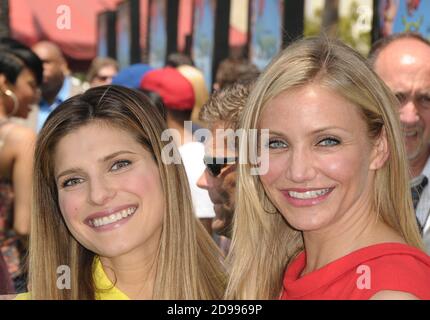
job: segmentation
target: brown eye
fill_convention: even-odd
[[[111,168],[112,171],[116,171],[128,166],[131,164],[131,161],[125,160],[119,160],[121,161],[116,161]]]
[[[74,186],[83,182],[83,179],[81,178],[72,178],[64,181],[61,185],[64,188],[70,187]]]

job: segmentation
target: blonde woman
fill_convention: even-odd
[[[204,103],[206,103],[209,98],[209,93],[205,82],[203,73],[198,69],[192,66],[188,65],[182,65],[177,67],[177,70],[189,81],[193,88],[195,99],[195,103],[192,110],[191,117],[191,122],[199,124],[197,125],[203,126],[199,119],[199,114],[202,107]]]
[[[203,228],[194,217],[187,179],[182,165],[167,165],[163,162],[165,142],[160,140],[165,123],[155,107],[140,92],[116,86],[100,86],[66,101],[53,111],[41,131],[36,146],[34,180],[34,208],[30,241],[29,280],[31,292],[18,296],[18,299],[219,299],[224,291],[224,273],[217,248]]]
[[[413,210],[408,182],[407,165],[396,109],[395,99],[377,76],[372,72],[359,54],[340,42],[321,38],[300,40],[284,50],[267,68],[258,80],[243,114],[241,126],[245,129],[269,129],[267,137],[261,136],[260,153],[262,170],[259,175],[252,175],[252,167],[246,157],[246,143],[240,146],[237,208],[235,214],[233,240],[230,257],[231,275],[226,294],[227,299],[430,299],[430,258],[424,253]]]

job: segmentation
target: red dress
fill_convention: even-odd
[[[300,275],[306,265],[306,256],[304,252],[300,253],[292,263],[288,266],[284,276],[283,289],[281,299],[290,300],[311,300],[315,299],[336,300],[345,300],[349,299],[356,300],[368,299],[381,290],[403,291],[414,295],[421,299],[430,300],[430,256],[418,249],[408,245],[397,243],[383,243],[360,249],[332,262],[321,268],[302,277]]]

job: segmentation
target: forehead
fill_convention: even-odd
[[[427,45],[415,39],[400,39],[390,44],[380,52],[375,62],[375,70],[378,74],[388,85],[393,84],[412,81],[416,82],[420,81],[421,82],[426,81],[430,83],[430,46]]]
[[[283,131],[291,129],[302,129],[317,130],[323,127],[329,127],[334,126],[354,128],[357,125],[361,126],[364,122],[358,107],[354,104],[333,91],[318,85],[308,85],[281,93],[267,103],[262,112],[260,119],[260,129],[269,129]]]
[[[61,53],[55,48],[48,45],[40,45],[34,47],[33,51],[39,56],[41,60],[46,61],[55,61],[60,60],[61,56]]]
[[[79,162],[94,161],[121,150],[139,151],[140,152],[146,151],[136,140],[132,134],[125,130],[121,129],[116,126],[98,122],[91,122],[80,127],[70,132],[60,139],[55,148],[54,157],[55,168],[71,165]]]
[[[117,70],[115,66],[111,65],[106,65],[102,66],[99,70],[99,73],[113,73],[117,72]]]

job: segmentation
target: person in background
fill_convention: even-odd
[[[232,240],[228,261],[230,276],[226,292],[226,299],[282,299],[293,300],[322,299],[332,300],[399,299],[430,299],[430,258],[423,250],[423,244],[416,224],[409,187],[407,163],[399,121],[395,111],[396,99],[380,78],[372,71],[363,56],[338,40],[316,37],[296,41],[281,52],[269,65],[256,82],[241,117],[242,139],[239,149],[238,188]],[[243,143],[251,129],[258,130],[259,138]]]
[[[11,116],[23,119],[28,117],[32,106],[39,97],[38,90],[42,82],[43,71],[42,62],[30,49],[22,44],[12,43],[7,44],[3,42],[0,46],[0,249],[8,267],[9,272],[14,282],[15,291],[20,292],[26,289],[26,274],[23,268],[23,260],[26,253],[27,237],[30,230],[30,220],[32,179],[31,174],[33,163],[33,150],[36,137],[35,132],[29,128],[11,121]]]
[[[119,68],[117,61],[111,58],[107,57],[95,57],[92,62],[87,73],[87,81],[91,87],[103,85],[107,85],[112,83],[112,80],[118,72]]]
[[[382,79],[398,99],[400,105],[395,107],[399,114],[410,171],[410,181],[414,207],[416,211],[417,222],[424,240],[426,250],[430,255],[430,187],[428,183],[430,176],[430,56],[430,42],[417,33],[400,33],[380,40],[374,44],[370,52],[369,60],[374,70]]]
[[[39,134],[35,154],[34,178],[35,182],[33,220],[30,244],[29,268],[30,292],[19,295],[15,299],[98,299],[102,300],[123,299],[220,299],[224,291],[225,274],[218,248],[194,216],[189,188],[183,165],[165,163],[165,148],[168,142],[161,139],[165,123],[155,106],[140,92],[120,86],[109,85],[91,88],[83,94],[70,98],[53,111]],[[58,267],[66,265],[70,268],[69,288],[58,285]]]
[[[219,65],[216,74],[215,81],[213,85],[213,88],[215,91],[237,82],[246,83],[256,78],[260,73],[257,67],[246,59],[230,57],[231,58],[224,59]]]
[[[195,67],[187,65],[181,65],[176,68],[191,84],[193,88],[195,99],[195,103],[191,115],[191,120],[193,124],[199,127],[202,127],[202,123],[200,123],[198,115],[199,115],[201,109],[203,104],[207,102],[209,95],[208,89],[205,82],[203,73]]]
[[[206,169],[197,181],[197,186],[208,191],[209,196],[214,206],[215,216],[211,226],[213,231],[219,235],[218,244],[224,254],[228,254],[232,229],[232,222],[235,208],[236,186],[236,176],[237,145],[231,145],[227,144],[229,136],[224,135],[225,130],[231,129],[233,135],[239,127],[239,120],[252,87],[252,81],[246,84],[237,83],[217,91],[212,94],[207,103],[204,104],[199,115],[201,122],[207,126],[212,135],[212,139],[205,141],[205,158]],[[237,142],[234,138],[231,141]]]
[[[33,50],[43,62],[43,82],[41,88],[42,98],[39,104],[37,119],[36,131],[39,132],[49,114],[53,110],[62,102],[68,98],[77,94],[84,92],[86,88],[80,80],[72,76],[65,58],[60,48],[54,43],[47,41],[42,41],[35,44],[32,48]]]
[[[198,141],[193,141],[193,127],[185,125],[186,121],[190,121],[191,114],[196,102],[196,97],[194,89],[190,81],[179,72],[178,69],[171,67],[164,67],[164,68],[153,70],[145,74],[141,82],[141,89],[157,93],[161,98],[166,111],[166,121],[174,142],[177,146],[188,176],[196,215],[205,226],[206,230],[211,234],[211,220],[215,215],[213,209],[213,205],[209,198],[207,191],[198,188],[196,184],[199,177],[205,169],[204,165],[202,161],[204,154],[204,145]]]
[[[177,52],[173,52],[168,55],[166,62],[166,66],[172,67],[176,68],[183,65],[194,66],[194,63],[190,56],[187,55],[183,53]]]
[[[139,63],[138,64],[134,64],[124,68],[120,70],[112,80],[112,84],[124,86],[128,88],[135,89],[140,89],[140,84],[142,79],[145,74],[154,69],[147,64]]]

